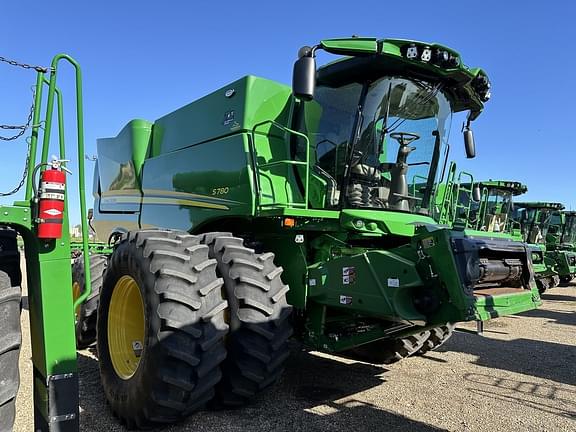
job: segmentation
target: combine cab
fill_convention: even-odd
[[[540,304],[528,250],[521,242],[504,242],[489,233],[441,226],[434,221],[436,187],[445,158],[452,113],[468,111],[464,137],[468,157],[474,156],[471,122],[478,117],[489,97],[489,81],[483,70],[466,67],[457,52],[440,45],[393,39],[356,38],[325,40],[316,46],[302,48],[295,66],[292,87],[249,75],[154,121],[131,120],[117,137],[98,140],[98,159],[94,183],[94,226],[100,239],[109,239],[114,246],[102,284],[97,332],[103,387],[112,408],[129,427],[176,421],[207,402],[228,406],[240,406],[278,379],[288,354],[287,339],[293,334],[309,348],[387,364],[441,345],[451,334],[453,322],[480,321],[533,309]],[[317,70],[314,55],[321,50],[344,57]]]

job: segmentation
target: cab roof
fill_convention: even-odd
[[[360,38],[367,43],[375,42],[375,50],[369,50],[338,59],[319,68],[317,75],[318,84],[337,87],[353,82],[361,82],[375,80],[386,75],[399,76],[442,84],[442,88],[452,102],[452,107],[455,112],[470,110],[472,120],[479,115],[490,96],[490,82],[485,72],[479,68],[470,68],[464,64],[459,53],[454,50],[443,45],[412,40],[392,39]],[[336,40],[321,41],[327,44]],[[351,41],[345,38],[341,41]]]

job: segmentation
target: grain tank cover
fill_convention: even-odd
[[[289,114],[292,101],[290,87],[273,81],[253,76],[246,76],[219,89],[157,120],[154,124],[153,143],[151,157],[166,153],[242,131],[250,131],[257,123],[268,120],[273,120],[283,124],[288,124]]]

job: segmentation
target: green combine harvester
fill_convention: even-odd
[[[545,250],[545,257],[553,263],[554,270],[558,276],[560,285],[567,285],[576,275],[576,254],[573,243],[568,243],[573,235],[572,231],[574,223],[570,212],[562,212],[564,205],[560,203],[542,202],[522,202],[515,204],[514,218],[522,227],[522,232],[526,242],[541,245]],[[564,228],[566,235],[562,236]]]
[[[576,275],[575,269],[576,263],[576,211],[561,211],[563,212],[553,214],[549,231],[548,243],[553,250],[568,251],[562,268],[564,269],[563,274],[566,275],[563,279],[562,283],[569,283]]]
[[[540,202],[524,202],[515,204],[514,219],[521,225],[524,238],[528,243],[537,244],[545,250],[544,258],[553,263],[554,272],[558,275],[560,285],[567,285],[576,275],[576,251],[574,247],[574,243],[570,243],[574,236],[574,219],[573,212],[562,212],[564,205],[560,203]]]
[[[448,180],[445,184],[440,185],[436,200],[439,211],[438,222],[449,225],[463,224],[467,229],[492,233],[496,237],[522,242],[531,240],[524,236],[520,223],[514,220],[514,206],[513,197],[521,195],[527,192],[527,187],[520,182],[500,180],[483,181],[474,183],[472,176],[468,173],[461,173],[456,182],[452,180],[455,174],[455,166],[451,165]],[[541,294],[549,288],[558,286],[560,279],[556,270],[556,261],[546,253],[546,245],[542,243],[528,243],[531,253],[534,275],[538,289]],[[470,183],[459,183],[463,177]]]
[[[548,231],[547,242],[548,247],[556,253],[559,258],[559,266],[561,273],[561,283],[565,285],[571,282],[576,276],[576,211],[564,211],[560,212],[555,212],[552,216],[550,227]]]
[[[489,96],[490,81],[482,70],[465,67],[458,53],[441,45],[396,39],[351,38],[324,40],[315,46],[302,48],[294,67],[293,87],[249,75],[154,121],[131,120],[115,138],[98,139],[98,158],[95,172],[93,225],[99,237],[114,247],[105,265],[94,264],[94,291],[100,290],[97,325],[86,320],[87,339],[96,335],[103,389],[113,412],[130,428],[177,421],[207,403],[222,406],[240,406],[278,380],[289,353],[287,341],[293,335],[308,348],[386,364],[440,346],[450,335],[453,322],[482,321],[535,308],[541,303],[532,272],[530,250],[521,242],[503,241],[490,234],[440,226],[433,219],[436,188],[445,159],[452,112],[469,112],[463,133],[468,158],[475,155],[471,124],[480,114]],[[342,57],[317,69],[315,57],[319,49]]]

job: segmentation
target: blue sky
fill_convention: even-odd
[[[570,174],[576,173],[576,92],[574,84],[576,57],[574,52],[576,6],[570,1],[524,2],[486,1],[482,2],[428,1],[399,2],[396,7],[382,1],[351,2],[346,8],[335,2],[267,2],[115,1],[103,0],[91,2],[69,1],[37,2],[21,0],[3,3],[0,31],[0,55],[26,62],[47,65],[54,54],[64,52],[74,56],[83,67],[84,78],[86,154],[94,154],[96,138],[116,135],[125,123],[133,118],[155,119],[246,74],[253,74],[290,84],[293,61],[300,46],[315,43],[324,38],[356,35],[413,39],[441,43],[459,51],[466,65],[484,67],[492,81],[492,99],[474,126],[478,157],[471,161],[465,161],[459,121],[454,122],[451,136],[452,158],[479,179],[502,178],[525,182],[530,189],[526,199],[564,202],[570,208],[576,209],[576,196]],[[34,83],[35,73],[0,65],[0,124],[18,124],[25,121],[31,98],[30,86]],[[0,190],[12,189],[21,173],[25,155],[25,141],[12,143],[0,142],[2,148]],[[64,92],[72,93],[70,72],[63,69],[60,78]],[[87,192],[91,195],[93,163],[87,162]],[[73,104],[70,100],[67,105],[69,131],[73,130]],[[72,222],[79,222],[77,204],[72,200]],[[73,148],[74,133],[68,133],[68,144]],[[69,166],[77,174],[75,163]]]

